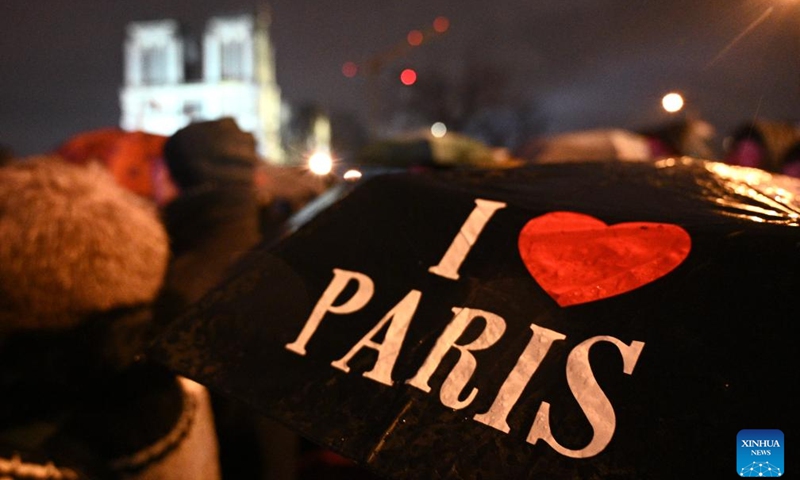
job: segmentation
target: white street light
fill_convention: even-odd
[[[684,101],[683,97],[679,93],[672,92],[665,95],[662,99],[662,106],[664,110],[670,113],[675,113],[681,110],[684,106]]]
[[[322,151],[316,151],[308,158],[308,167],[311,172],[317,175],[326,175],[331,172],[333,165],[333,159],[329,153]]]
[[[445,124],[441,122],[435,122],[431,127],[430,131],[433,136],[437,138],[442,138],[447,132],[447,128]]]

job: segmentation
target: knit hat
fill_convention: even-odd
[[[89,317],[102,312],[152,302],[161,287],[168,260],[168,239],[154,209],[145,201],[117,184],[106,170],[99,166],[78,166],[69,164],[57,157],[37,157],[23,160],[0,168],[0,307],[0,332],[37,329],[51,330],[75,327]]]
[[[185,189],[201,186],[228,186],[253,185],[257,159],[255,139],[252,134],[242,131],[232,118],[223,118],[218,120],[193,123],[179,130],[169,138],[164,146],[164,158],[173,180],[180,188]]]

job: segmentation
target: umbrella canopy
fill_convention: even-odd
[[[709,160],[716,158],[712,144],[715,134],[715,129],[711,124],[690,114],[685,118],[638,132],[647,139],[654,157],[659,158],[674,156],[691,156]]]
[[[652,156],[645,136],[619,129],[596,129],[550,135],[536,141],[536,145],[531,148],[536,152],[531,159],[539,163],[548,163],[598,161],[620,160],[629,161],[649,161]]]
[[[418,167],[439,168],[456,167],[489,168],[515,166],[520,162],[509,157],[508,152],[503,149],[491,147],[466,135],[450,132],[438,137],[426,132],[410,134],[376,141],[364,147],[357,156],[356,163],[365,166],[404,169]]]
[[[127,131],[114,127],[83,132],[70,138],[56,148],[56,153],[73,163],[84,164],[93,161],[98,161],[107,167],[119,184],[144,197],[156,199],[169,195],[161,190],[174,187],[168,178],[160,178],[168,175],[163,167],[163,147],[168,137],[139,131]]]
[[[798,383],[792,326],[797,316],[795,297],[800,288],[799,184],[793,179],[718,163],[671,159],[656,163],[624,162],[534,165],[512,170],[456,170],[377,176],[354,188],[277,244],[258,248],[242,261],[232,278],[191,308],[156,341],[149,355],[217,391],[235,397],[312,439],[389,478],[646,478],[671,479],[686,470],[698,478],[740,472],[766,451],[774,468],[783,468],[782,443],[736,451],[749,440],[736,437],[753,429],[796,435],[800,419],[792,386]]]

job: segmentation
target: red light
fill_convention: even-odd
[[[342,68],[342,72],[345,77],[351,78],[355,76],[358,72],[358,66],[353,62],[348,61],[343,64]]]
[[[438,33],[443,33],[448,30],[450,23],[449,19],[443,16],[439,16],[434,20],[433,25],[434,30]]]
[[[424,37],[422,32],[418,30],[413,30],[408,33],[407,38],[408,43],[412,46],[418,46],[422,44]]]
[[[408,86],[412,85],[416,82],[417,78],[416,72],[412,69],[404,69],[400,75],[400,79],[403,84]]]

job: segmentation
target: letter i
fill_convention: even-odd
[[[480,199],[476,199],[474,208],[438,265],[429,268],[429,272],[456,281],[459,277],[458,271],[466,256],[474,245],[485,226],[496,211],[505,207],[507,203]]]

